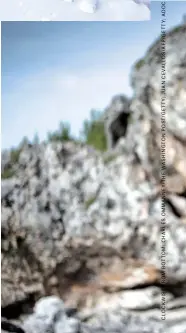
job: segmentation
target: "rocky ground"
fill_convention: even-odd
[[[186,42],[186,25],[181,25],[167,34],[166,46],[167,50],[166,65],[167,81],[166,103],[166,196],[164,201],[166,214],[166,283],[162,285],[161,244],[161,220],[162,188],[160,168],[161,134],[160,111],[161,89],[160,83],[161,65],[161,55],[160,40],[156,41],[147,51],[146,56],[134,65],[131,75],[131,81],[134,91],[134,96],[130,104],[132,116],[128,123],[125,137],[121,138],[115,149],[103,154],[85,145],[72,142],[62,143],[45,143],[25,146],[21,151],[18,162],[13,166],[15,175],[2,181],[2,316],[22,326],[26,333],[54,332],[73,333],[81,332],[88,333],[114,332],[123,333],[153,333],[157,332],[182,333],[186,332],[186,166]],[[10,162],[9,152],[2,152],[2,172]],[[166,320],[162,320],[163,308],[163,297],[165,297]],[[67,309],[76,307],[77,311],[70,316]],[[107,110],[112,108],[112,103]]]

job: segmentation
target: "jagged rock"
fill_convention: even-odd
[[[135,315],[131,315],[125,312],[118,308],[110,313],[106,312],[102,312],[99,317],[95,318],[91,321],[89,325],[84,325],[82,328],[82,333],[105,333],[103,332],[110,333],[114,332],[123,333],[123,332],[130,333],[139,333],[137,332],[144,333],[161,333],[166,332],[165,326],[161,323],[154,320],[147,319],[148,321]]]
[[[186,76],[185,73],[186,69],[185,56],[186,55],[185,40],[186,25],[184,24],[167,33],[166,38],[166,83],[167,87],[166,92],[166,127],[168,136],[166,140],[168,142],[171,137],[171,147],[173,142],[176,144],[184,143],[186,139],[186,119],[183,105],[185,105]],[[160,115],[161,110],[159,102],[161,99],[161,85],[158,78],[161,73],[162,58],[161,57],[161,39],[158,39],[149,49],[146,54],[145,57],[136,63],[132,71],[131,80],[133,88],[135,92],[135,96],[132,102],[131,107],[134,113],[143,116],[143,125],[150,117],[154,118],[155,123],[159,122],[161,114]],[[183,163],[185,157],[184,155],[180,156],[180,151],[174,152],[175,157],[174,160],[181,159]],[[172,149],[166,149],[168,161],[172,153]],[[148,134],[151,126],[147,126],[147,127]],[[182,149],[185,149],[185,145],[181,144]],[[141,145],[139,144],[136,139],[136,144]],[[156,125],[156,129],[160,125]],[[161,142],[159,139],[159,145]]]
[[[1,318],[1,332],[3,333],[7,332],[18,333],[25,333],[25,332],[22,328],[17,325],[14,325],[16,324],[10,322],[5,319]]]
[[[160,283],[161,277],[161,240],[160,225],[162,197],[161,199],[160,145],[161,139],[159,106],[160,94],[159,78],[161,65],[160,42],[156,41],[141,62],[137,64],[132,73],[132,82],[134,89],[134,96],[130,102],[131,115],[125,135],[111,154],[104,155],[83,144],[71,142],[61,143],[47,143],[23,146],[17,164],[13,167],[16,172],[13,179],[2,181],[3,194],[2,199],[2,306],[5,307],[13,302],[22,301],[32,294],[37,299],[45,295],[60,295],[67,304],[77,296],[75,303],[79,308],[94,308],[95,296],[99,300],[108,293],[117,293],[124,289]],[[186,28],[184,25],[168,33],[167,42],[168,53],[167,58],[168,83],[167,94],[167,151],[166,168],[168,183],[168,195],[165,199],[166,219],[166,281],[177,289],[180,284],[185,291],[186,271],[186,230],[184,205],[186,186],[185,159],[186,153],[185,134],[186,122],[184,105],[186,96],[185,77],[186,42],[185,37]],[[127,329],[122,320],[115,326],[111,323],[106,331],[114,332]],[[99,326],[96,331],[103,332],[103,327]],[[146,332],[152,332],[148,325]],[[110,269],[113,264],[114,272]]]
[[[181,197],[174,195],[170,195],[169,194],[168,199],[170,202],[175,212],[178,216],[184,216],[182,217],[186,216],[186,199],[185,197]]]
[[[24,321],[23,327],[26,333],[34,332],[43,333],[54,332],[95,333],[107,332],[109,333],[113,332],[138,333],[173,333],[177,331],[179,333],[184,333],[182,320],[178,321],[176,317],[173,324],[170,319],[168,322],[162,321],[156,315],[153,319],[153,315],[145,317],[145,315],[143,315],[132,313],[129,314],[119,303],[116,305],[112,304],[112,307],[106,307],[102,309],[99,307],[94,309],[94,313],[88,317],[85,324],[80,317],[68,318],[65,313],[64,303],[59,299],[55,297],[48,297],[41,299],[36,303],[35,312]],[[156,297],[158,294],[156,290]],[[156,306],[158,303],[158,298],[157,300]]]
[[[2,173],[9,164],[10,167],[11,163],[11,156],[10,151],[6,150],[5,149],[2,153],[1,160],[1,171]]]
[[[122,95],[118,95],[113,98],[109,106],[106,108],[103,119],[105,124],[105,132],[107,140],[107,145],[109,150],[110,150],[115,147],[118,142],[119,139],[125,137],[127,130],[130,114],[131,113],[130,108],[130,101],[126,96]]]
[[[63,332],[64,333],[79,333],[80,324],[78,319],[72,318],[67,317],[63,301],[58,298],[54,296],[46,297],[39,300],[36,304],[34,310],[34,314],[29,317],[24,323],[23,327],[24,327],[25,332],[30,333],[59,333]]]
[[[130,290],[118,292],[111,296],[112,295],[105,295],[101,300],[100,298],[98,306],[100,309],[107,308],[105,309],[112,308],[110,309],[118,307],[117,306],[124,309],[133,310],[148,310],[152,308],[160,308],[161,302],[161,289],[157,287],[146,287],[148,288],[134,290]],[[173,300],[173,295],[170,293],[166,293],[166,302]]]

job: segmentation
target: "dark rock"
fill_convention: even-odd
[[[6,332],[21,333],[26,333],[22,328],[10,322],[3,319],[1,319],[1,329]]]

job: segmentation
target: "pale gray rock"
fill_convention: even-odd
[[[36,304],[34,310],[34,314],[32,315],[25,321],[23,326],[25,331],[28,333],[62,333],[60,332],[67,333],[78,333],[79,327],[79,323],[78,319],[72,318],[68,318],[65,312],[64,302],[58,298],[54,296],[50,297],[46,297],[39,300]]]
[[[186,118],[183,106],[185,102],[186,77],[185,73],[186,69],[186,61],[185,63],[186,56],[185,39],[186,25],[184,24],[171,30],[166,37],[166,83],[167,87],[166,94],[166,128],[177,137],[181,140],[186,141]],[[160,119],[159,99],[161,92],[161,86],[158,79],[161,72],[162,61],[161,54],[162,47],[161,46],[161,41],[159,38],[149,49],[144,58],[137,62],[132,70],[131,80],[135,93],[135,97],[132,103],[131,107],[134,112],[138,113],[140,108],[148,111],[150,106],[150,112]]]
[[[3,152],[2,150],[1,159],[1,172],[2,172],[4,171],[6,166],[9,165],[11,165],[11,154],[9,150],[4,150]]]
[[[145,318],[141,318],[138,316],[130,314],[118,307],[112,311],[104,310],[99,310],[95,314],[93,318],[89,320],[87,324],[80,323],[78,319],[72,318],[67,318],[64,307],[63,302],[53,296],[54,297],[48,297],[40,300],[36,303],[35,310],[34,314],[29,317],[24,323],[23,327],[27,333],[43,333],[54,332],[58,333],[62,332],[67,333],[86,333],[90,332],[95,333],[102,332],[106,332],[110,333],[113,332],[138,333],[140,328],[141,333],[162,333],[167,331],[162,330],[167,328],[159,321],[151,319],[145,320]]]
[[[160,321],[156,321],[152,319],[145,320],[145,319],[135,315],[130,314],[123,310],[118,308],[111,312],[104,311],[100,312],[100,316],[92,319],[89,325],[84,325],[82,328],[82,333],[111,333],[116,332],[121,333],[125,332],[126,333],[161,333],[166,332],[166,327]]]
[[[157,287],[148,287],[150,288],[146,288],[137,290],[128,290],[115,295],[110,299],[111,303],[110,305],[106,297],[105,303],[105,307],[113,307],[117,307],[117,305],[123,309],[134,310],[148,310],[152,308],[159,308],[161,304],[161,289]],[[174,296],[170,293],[166,293],[166,302],[172,301],[173,297]],[[102,303],[100,307],[103,307]]]
[[[19,181],[15,178],[11,178],[9,179],[5,179],[2,181],[1,188],[1,200],[6,199],[6,198],[9,194],[10,196],[12,192],[15,191],[15,187],[18,186],[19,186]]]

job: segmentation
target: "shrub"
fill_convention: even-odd
[[[17,163],[18,163],[20,154],[21,153],[21,149],[12,149],[11,152],[11,164],[13,165]]]
[[[7,179],[12,178],[15,174],[14,170],[12,168],[8,168],[4,170],[1,174],[1,178],[3,179]]]
[[[182,25],[178,25],[180,26],[177,26],[171,30],[171,34],[173,34],[178,32],[182,30],[183,26]]]
[[[67,123],[60,122],[59,129],[53,132],[49,132],[48,135],[48,141],[62,141],[60,142],[67,141],[72,141],[73,139],[71,135],[70,125]]]
[[[8,164],[6,165],[4,170],[2,171],[1,176],[2,179],[7,179],[13,177],[15,175],[14,166],[16,164],[19,162],[19,157],[21,152],[21,148],[12,148],[10,152],[10,160]]]
[[[138,70],[143,66],[145,62],[144,59],[140,59],[135,65],[135,68]]]
[[[105,137],[104,124],[102,120],[101,122],[101,113],[98,111],[92,110],[90,115],[90,119],[85,120],[83,126],[83,128],[81,134],[85,143],[91,146],[92,146],[98,150],[103,151],[105,151],[107,148],[106,135]]]

